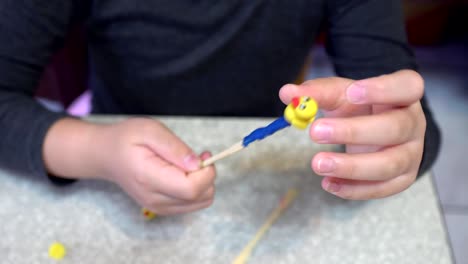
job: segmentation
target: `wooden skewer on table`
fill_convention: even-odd
[[[282,214],[289,206],[292,202],[297,197],[298,193],[296,189],[289,189],[282,199],[279,206],[274,210],[262,226],[258,231],[253,238],[244,248],[241,252],[231,264],[242,264],[246,263],[257,244],[274,223]]]

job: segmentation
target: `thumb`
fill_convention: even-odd
[[[199,156],[195,154],[193,150],[188,146],[168,128],[159,122],[154,122],[154,126],[153,129],[149,129],[149,135],[145,136],[146,140],[145,145],[149,146],[153,152],[165,160],[187,172],[195,171],[200,168],[201,160]]]

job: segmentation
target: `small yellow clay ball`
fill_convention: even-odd
[[[146,220],[151,220],[155,218],[156,216],[156,214],[152,212],[147,209],[143,208],[142,210],[142,214]]]
[[[49,247],[49,257],[56,260],[60,260],[63,259],[66,254],[66,250],[64,246],[60,243],[56,242]]]

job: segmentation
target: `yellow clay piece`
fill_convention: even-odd
[[[156,216],[156,214],[152,212],[147,209],[143,208],[141,211],[142,214],[146,220],[151,220],[155,218]]]
[[[318,106],[317,102],[309,97],[305,96],[300,96],[302,97],[297,97],[293,98],[292,102],[287,106],[284,112],[284,116],[287,121],[293,126],[299,129],[306,129],[308,125],[314,121],[316,114],[318,110]]]
[[[56,242],[54,242],[49,248],[49,257],[56,260],[60,260],[64,258],[66,254],[66,249],[63,244]]]

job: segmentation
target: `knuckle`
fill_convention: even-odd
[[[416,172],[414,173],[407,173],[400,176],[399,177],[399,178],[395,180],[397,181],[394,188],[392,189],[394,190],[385,196],[389,196],[397,193],[402,192],[406,190],[414,183],[416,179],[417,174]]]
[[[345,165],[346,170],[345,174],[346,173],[350,179],[358,179],[363,176],[359,175],[359,171],[358,166],[356,162],[352,160],[347,160],[349,161],[345,161],[347,165],[346,167]]]
[[[421,114],[420,120],[419,125],[420,123],[421,129],[424,133],[425,132],[427,127],[427,120],[424,114]]]
[[[410,187],[416,180],[417,176],[417,172],[415,171],[416,172],[411,172],[404,175],[403,176],[403,184],[402,182],[403,187],[402,191]]]
[[[408,111],[411,112],[407,115],[405,115],[407,124],[409,124],[408,129],[409,131],[410,129],[413,130],[416,126],[416,125],[420,123],[420,117],[422,112],[418,110],[414,110],[412,111]]]
[[[358,133],[354,126],[350,124],[347,124],[340,129],[342,131],[343,136],[343,140],[345,140],[348,144],[348,142],[351,143],[356,142],[358,139]]]
[[[421,142],[412,142],[414,143],[408,145],[407,154],[407,163],[406,165],[407,167],[405,172],[408,172],[412,170],[416,171],[416,174],[418,170],[419,172],[419,166],[421,162],[423,156],[424,148],[424,144],[421,140]]]
[[[382,177],[383,181],[384,180],[390,179],[398,175],[398,172],[400,169],[399,161],[395,160],[393,160],[388,162],[387,161]]]
[[[380,101],[384,101],[386,98],[386,94],[388,94],[388,86],[387,82],[384,81],[378,82],[377,81],[372,83],[372,89],[369,89],[367,90],[369,94],[368,96],[371,97],[371,100]]]
[[[420,102],[417,102],[413,104],[407,109],[407,111],[411,117],[413,121],[417,122],[419,117],[424,115],[424,113],[421,106]]]
[[[372,83],[373,85],[372,90],[370,91],[375,91],[375,94],[380,94],[384,93],[387,89],[388,83],[384,81],[376,81]],[[383,75],[384,78],[389,75]]]
[[[427,124],[427,120],[422,108],[421,104],[418,101],[418,104],[414,106],[411,112],[412,112],[412,119],[414,124],[414,128],[418,128],[422,131],[425,131],[426,129]]]
[[[423,96],[424,90],[424,86],[425,86],[423,77],[419,74],[414,71],[410,71],[411,82],[413,90],[413,91],[418,98],[420,98]]]
[[[389,127],[388,134],[392,136],[392,138],[399,139],[404,137],[404,133],[406,133],[406,131],[404,130],[402,125],[401,122],[395,122],[394,124]]]
[[[413,127],[415,123],[413,121],[410,115],[403,115],[401,118],[401,122],[397,122],[392,126],[390,127],[389,134],[390,135],[398,141],[404,141],[408,139],[414,131]]]
[[[417,174],[417,170],[415,170],[415,171],[409,174],[408,179],[408,187],[414,183],[416,181],[418,173]]]
[[[424,114],[420,106],[415,106],[417,107],[412,107],[412,108],[405,112],[405,116],[406,120],[404,121],[406,125],[404,127],[404,131],[401,131],[402,135],[404,135],[407,137],[404,139],[414,139],[421,136],[421,133],[423,136],[426,129],[426,119]]]
[[[406,148],[405,150],[404,148],[402,155],[398,155],[398,159],[400,164],[398,173],[401,174],[405,173],[409,171],[411,167],[411,164],[413,164],[414,157],[418,157],[417,156],[414,150],[410,148]]]
[[[406,169],[406,165],[405,164],[407,163],[406,159],[407,159],[406,155],[400,155],[405,153],[403,153],[399,154],[396,154],[391,156],[387,158],[386,163],[383,175],[383,179],[390,179],[400,175]]]

